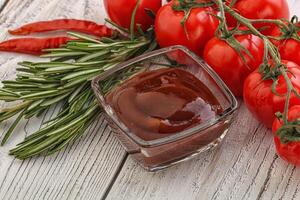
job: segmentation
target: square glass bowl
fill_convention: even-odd
[[[183,46],[173,46],[145,54],[128,61],[120,64],[110,69],[94,79],[92,82],[92,87],[99,103],[105,112],[105,116],[111,128],[127,152],[144,168],[149,171],[155,171],[160,170],[191,158],[218,145],[224,138],[233,119],[234,114],[238,107],[238,102],[232,93],[219,77],[205,62]],[[158,139],[147,141],[139,137],[133,132],[121,121],[112,107],[107,102],[105,97],[109,91],[129,78],[128,75],[132,76],[143,71],[153,70],[168,67],[176,67],[190,72],[204,83],[219,102],[223,113],[219,113],[214,117],[197,125],[183,131],[162,137]]]

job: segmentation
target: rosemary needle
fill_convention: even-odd
[[[20,120],[23,118],[29,118],[40,115],[41,113],[58,104],[63,104],[60,112],[52,119],[44,125],[41,129],[29,136],[15,148],[10,151],[10,155],[12,155],[19,159],[25,159],[40,154],[49,155],[63,148],[70,142],[81,136],[101,112],[101,110],[98,106],[90,85],[90,81],[95,77],[117,64],[137,55],[141,54],[148,50],[153,45],[150,38],[141,37],[133,40],[129,39],[118,39],[104,38],[100,40],[90,36],[76,33],[69,33],[74,39],[61,48],[46,50],[42,57],[55,59],[48,62],[21,62],[17,71],[17,78],[12,81],[3,81],[3,86],[0,90],[0,100],[8,101],[23,101],[19,105],[11,108],[0,110],[0,123],[12,117],[17,116],[17,118],[3,137],[1,146],[7,141]],[[107,92],[123,78],[117,77],[111,80],[107,80],[104,87],[104,92]],[[132,75],[136,71],[132,70],[119,75],[125,77]]]

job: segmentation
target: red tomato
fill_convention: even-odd
[[[283,76],[279,76],[278,84],[276,88],[276,92],[284,96],[275,95],[272,91],[273,80],[262,80],[262,75],[256,70],[247,77],[244,84],[244,101],[246,105],[251,112],[258,120],[264,124],[270,129],[275,118],[275,112],[283,112],[286,99],[285,95],[287,91],[286,83]],[[291,73],[288,74],[296,90],[300,92],[300,67],[293,62],[284,60],[281,62],[286,65],[288,69]],[[290,104],[290,106],[296,105],[300,105],[300,99],[296,95],[292,94]]]
[[[289,60],[294,62],[299,65],[300,65],[300,42],[296,40],[292,39],[285,39],[287,40],[275,41],[277,40],[272,40],[272,41],[278,48],[282,59]],[[277,37],[282,35],[282,34],[279,28],[276,28],[272,31],[271,36]],[[300,35],[300,30],[298,33],[299,37]]]
[[[282,120],[275,119],[273,126],[274,139],[276,147],[277,152],[280,157],[289,162],[295,165],[300,166],[300,142],[293,142],[283,143],[281,142],[279,137],[276,134],[276,132],[283,124]],[[300,119],[300,105],[298,105],[290,108],[288,115],[288,117],[289,121],[293,121],[299,119]]]
[[[236,96],[242,97],[243,93],[243,85],[244,81],[249,74],[259,67],[263,60],[264,52],[264,45],[263,40],[256,36],[251,34],[245,35],[235,36],[238,41],[252,54],[253,58],[249,57],[245,52],[241,52],[244,56],[246,62],[244,62],[237,52],[225,41],[215,37],[209,41],[205,47],[204,54],[204,59],[218,74]]]
[[[106,11],[109,17],[112,21],[125,28],[129,29],[130,27],[131,21],[131,17],[138,0],[104,0],[104,3]],[[136,15],[135,22],[137,24],[141,24],[141,26],[144,31],[148,29],[150,26],[154,24],[154,20],[145,12],[145,9],[149,9],[153,11],[155,13],[158,11],[162,4],[162,0],[141,0],[138,7]]]
[[[155,21],[155,28],[156,38],[158,42],[161,47],[166,47],[174,45],[183,45],[193,51],[200,56],[202,55],[204,47],[207,41],[213,37],[216,29],[218,25],[218,19],[208,13],[217,13],[211,8],[193,8],[188,18],[185,23],[187,34],[184,29],[184,27],[181,22],[185,15],[183,11],[173,11],[172,5],[177,1],[173,1],[163,6],[158,12]]]
[[[280,19],[282,18],[289,19],[290,16],[288,4],[286,0],[238,0],[234,6],[233,8],[243,16],[250,19]],[[258,28],[262,28],[260,27],[266,26],[271,27],[261,32],[268,34],[276,27],[272,24],[261,23],[254,25]],[[227,15],[229,25],[235,27],[236,23],[235,19],[228,15]]]

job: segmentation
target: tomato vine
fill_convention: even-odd
[[[285,138],[284,141],[287,142],[288,138],[286,133],[289,133],[295,131],[290,125],[297,122],[288,122],[288,114],[290,102],[291,94],[293,93],[300,98],[298,91],[294,87],[288,75],[289,71],[288,71],[286,66],[281,63],[280,55],[277,49],[271,42],[268,37],[259,32],[252,24],[250,20],[240,15],[234,11],[228,6],[224,5],[224,9],[239,22],[244,25],[252,31],[252,33],[260,37],[264,40],[265,44],[265,55],[264,62],[259,69],[263,76],[263,79],[273,79],[273,93],[278,95],[275,89],[278,83],[278,79],[279,75],[283,76],[287,86],[286,100],[285,105],[284,112],[282,115],[282,117],[284,124],[277,132],[276,134],[281,136],[281,138]],[[274,23],[278,25],[283,25],[282,21],[278,20],[264,20],[264,22],[269,21]],[[269,60],[272,59],[271,65]],[[293,25],[289,27],[294,27]],[[270,54],[270,59],[269,57]]]
[[[182,21],[183,26],[192,8],[211,6],[216,5],[220,12],[220,16],[218,17],[220,24],[216,32],[217,36],[224,40],[235,49],[243,60],[242,52],[250,54],[234,37],[236,31],[240,25],[247,27],[251,33],[263,39],[265,47],[264,60],[259,69],[263,80],[273,80],[272,92],[277,95],[281,95],[276,92],[276,87],[278,84],[278,77],[283,75],[287,88],[285,104],[283,113],[276,113],[276,116],[283,120],[284,124],[280,129],[278,129],[276,134],[280,137],[283,142],[295,141],[295,132],[296,134],[297,140],[300,140],[300,131],[299,127],[300,123],[300,119],[293,121],[288,121],[288,115],[291,95],[293,94],[300,98],[300,94],[294,87],[289,76],[290,73],[286,66],[281,62],[281,57],[276,46],[272,43],[270,39],[283,40],[290,38],[300,41],[300,37],[298,33],[300,29],[298,25],[298,17],[294,16],[290,23],[286,20],[266,19],[249,19],[241,15],[230,7],[237,1],[231,1],[228,6],[223,0],[216,0],[201,2],[194,0],[178,0],[178,4],[174,4],[173,9],[176,11],[185,11],[185,16]],[[276,38],[267,36],[261,33],[253,24],[259,22],[272,23],[278,26],[283,33],[281,37]],[[227,13],[233,17],[238,23],[237,27],[231,30],[228,29],[225,13]]]

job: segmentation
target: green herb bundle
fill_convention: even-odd
[[[13,81],[3,81],[3,86],[0,90],[0,99],[9,102],[16,101],[21,102],[16,107],[0,109],[0,123],[14,116],[18,116],[3,138],[2,145],[6,142],[21,119],[28,119],[41,114],[53,106],[58,104],[62,104],[62,108],[55,118],[44,124],[44,127],[28,137],[14,149],[9,153],[19,159],[25,159],[40,154],[44,154],[49,155],[65,147],[69,142],[73,141],[82,135],[88,127],[101,112],[93,93],[90,84],[92,79],[105,71],[130,58],[144,53],[155,48],[154,42],[145,35],[137,39],[119,38],[114,39],[108,38],[103,38],[99,40],[89,36],[75,33],[69,33],[75,39],[69,42],[64,47],[55,49],[49,49],[43,57],[53,59],[48,62],[22,62],[17,70],[17,78]],[[114,85],[115,81],[108,81],[106,85],[107,91]],[[126,73],[125,76],[130,76],[130,73]]]

